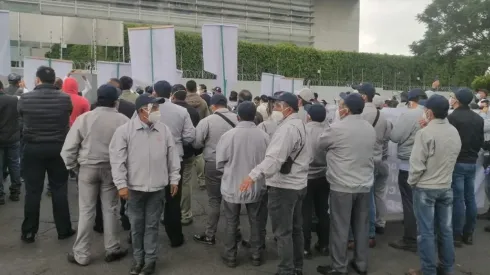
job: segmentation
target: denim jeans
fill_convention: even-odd
[[[464,234],[470,235],[474,232],[477,214],[477,209],[475,197],[475,184],[476,164],[456,163],[452,178],[452,188],[454,196],[453,209],[453,230],[454,236],[460,236]]]
[[[373,240],[376,236],[376,231],[375,233],[376,225],[376,208],[375,201],[374,188],[371,188],[371,191],[369,195],[370,196],[369,215],[369,238]],[[355,241],[353,235],[352,228],[350,228],[349,231],[349,241]]]
[[[436,274],[438,260],[435,256],[438,254],[440,268],[445,272],[442,274],[452,274],[455,260],[452,226],[452,217],[453,193],[452,189],[433,189],[413,188],[413,204],[415,217],[417,222],[418,234],[417,238],[418,252],[421,262],[421,269],[423,274]],[[436,249],[435,234],[437,234],[437,252]]]
[[[21,185],[20,176],[20,144],[21,143],[17,142],[9,145],[0,145],[0,166],[2,169],[2,173],[5,174],[5,168],[8,168],[8,173],[10,176],[10,183],[11,181],[10,190],[10,194],[20,194]],[[3,182],[5,178],[3,174],[0,178],[0,197],[5,195]]]

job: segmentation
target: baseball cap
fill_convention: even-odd
[[[210,105],[216,105],[223,106],[227,106],[227,100],[225,96],[219,93],[214,95],[213,95],[210,100]]]
[[[216,87],[211,90],[217,93],[222,93],[222,91],[220,87]]]
[[[142,94],[136,99],[135,104],[135,109],[138,110],[143,107],[149,104],[161,104],[165,102],[165,99],[163,98],[158,98],[152,97],[148,94]]]
[[[118,100],[119,96],[118,89],[114,86],[110,84],[104,84],[100,86],[97,91],[97,96],[100,100],[101,98],[106,99],[111,101],[115,101]]]
[[[425,95],[427,94],[421,89],[417,88],[415,89],[413,89],[408,92],[407,99],[408,101],[412,101],[420,96]]]
[[[12,73],[8,75],[8,82],[19,82],[21,81],[21,77],[20,75],[15,73]]]
[[[468,105],[472,102],[474,98],[473,93],[470,89],[466,88],[460,88],[462,89],[458,89],[454,94],[454,96],[460,103],[464,105]]]
[[[367,95],[368,97],[373,98],[375,95],[376,91],[374,86],[373,85],[373,84],[367,82],[356,86],[351,87],[356,90],[361,94]]]
[[[437,113],[448,112],[449,108],[449,103],[447,99],[443,96],[435,94],[434,94],[427,100],[425,104],[425,108],[431,110],[435,113]]]
[[[356,93],[352,93],[348,95],[343,94],[343,98],[341,94],[341,98],[342,98],[344,103],[351,112],[351,113],[356,114],[361,114],[364,108],[365,104],[360,94]]]
[[[374,104],[376,108],[380,108],[383,107],[383,106],[385,102],[383,97],[381,96],[375,95],[373,99],[373,104]]]
[[[280,96],[280,95],[284,93],[284,91],[276,91],[278,92],[274,92],[272,96],[267,96],[269,100],[276,100],[276,98]]]
[[[308,102],[310,102],[315,99],[314,94],[309,88],[304,88],[298,93],[298,97],[299,97],[305,101]]]
[[[307,111],[308,115],[311,117],[312,121],[318,122],[322,122],[325,120],[326,116],[326,110],[324,106],[317,104],[313,104]]]
[[[298,98],[297,96],[293,94],[288,92],[285,92],[283,93],[277,97],[273,97],[273,99],[277,101],[281,101],[286,103],[292,108],[296,111],[298,111],[299,110],[298,105]]]

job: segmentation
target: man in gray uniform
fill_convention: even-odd
[[[330,249],[332,262],[332,266],[318,266],[317,271],[322,274],[338,275],[347,273],[348,260],[347,253],[348,233],[351,224],[353,233],[356,242],[355,251],[355,257],[351,263],[351,267],[359,274],[367,274],[368,250],[368,229],[370,194],[374,179],[374,164],[373,159],[376,140],[376,133],[372,125],[361,117],[365,104],[360,94],[351,94],[344,97],[339,106],[340,121],[332,124],[320,137],[321,149],[327,151],[327,180],[330,184],[330,220]]]
[[[281,275],[302,274],[304,242],[302,228],[302,201],[306,193],[309,164],[311,160],[311,153],[304,123],[298,116],[298,99],[293,93],[285,93],[276,98],[274,110],[281,111],[284,118],[272,138],[263,161],[250,172],[248,177],[242,183],[241,190],[246,191],[260,179],[265,178],[268,189],[268,206],[273,232],[277,240],[277,249],[280,260],[277,273]]]
[[[194,148],[199,149],[204,147],[203,155],[205,162],[205,171],[206,187],[208,195],[209,205],[207,224],[204,234],[198,234],[193,237],[195,241],[210,245],[215,245],[215,234],[217,230],[218,223],[220,216],[220,207],[222,199],[221,190],[221,186],[222,172],[216,169],[216,149],[219,141],[223,134],[232,129],[238,124],[237,116],[227,108],[227,98],[221,94],[217,93],[210,99],[211,108],[213,115],[208,116],[201,120],[196,128],[196,139],[193,144]]]
[[[270,140],[269,135],[255,126],[254,120],[256,113],[256,107],[252,102],[246,101],[238,105],[237,111],[239,122],[235,128],[225,133],[220,139],[216,150],[216,164],[217,170],[222,171],[223,175],[221,187],[221,192],[224,202],[224,212],[227,221],[225,243],[225,251],[223,259],[224,263],[230,267],[236,267],[237,245],[237,232],[239,224],[239,220],[241,204],[245,204],[248,214],[251,235],[250,240],[252,259],[252,265],[259,266],[262,262],[261,258],[260,221],[259,216],[262,204],[261,200],[266,191],[265,180],[262,179],[250,189],[242,193],[239,188],[242,181],[254,167],[258,165],[265,157],[265,153]]]
[[[390,137],[391,141],[398,144],[397,151],[398,149],[399,168],[398,183],[402,201],[403,209],[404,231],[403,238],[397,241],[388,243],[392,248],[417,252],[417,228],[413,209],[412,190],[407,182],[409,174],[409,160],[417,131],[421,129],[419,122],[423,115],[423,104],[427,98],[425,92],[420,89],[414,89],[409,92],[407,97],[408,101],[408,110],[402,114],[394,125]]]
[[[118,91],[114,86],[105,83],[97,90],[97,108],[78,117],[68,133],[61,151],[61,156],[68,170],[74,171],[79,175],[78,182],[79,204],[79,217],[77,238],[73,247],[73,253],[68,254],[69,262],[81,265],[88,265],[90,261],[90,252],[92,229],[95,218],[96,206],[99,194],[101,198],[104,224],[104,239],[106,254],[105,260],[109,262],[124,257],[129,252],[121,249],[118,234],[118,222],[117,209],[119,202],[118,192],[113,182],[110,170],[109,145],[117,128],[129,121],[127,117],[117,111]]]

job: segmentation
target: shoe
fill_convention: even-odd
[[[155,270],[156,264],[154,261],[153,263],[147,264],[144,265],[139,274],[140,275],[151,275],[155,273]]]
[[[317,268],[317,272],[321,274],[328,275],[347,275],[347,273],[345,273],[335,270],[333,267],[329,266],[318,266]]]
[[[215,245],[215,239],[214,237],[210,238],[206,237],[203,233],[202,235],[194,235],[193,238],[195,241],[204,244],[211,245]]]
[[[133,261],[130,271],[130,275],[139,275],[142,270],[143,266],[143,264],[141,263],[139,263],[135,261]]]
[[[490,208],[488,211],[482,214],[478,214],[477,217],[477,219],[482,220],[490,220]]]
[[[188,226],[192,224],[193,222],[193,220],[191,219],[187,219],[189,220],[181,221],[181,225],[184,226]]]
[[[123,258],[128,254],[128,250],[127,249],[121,250],[121,249],[115,252],[109,253],[105,255],[105,261],[109,263],[109,262],[113,262],[119,260]]]
[[[390,241],[389,246],[396,249],[413,252],[417,252],[417,246],[415,243],[413,244],[408,243],[402,239],[397,241],[391,242]]]
[[[385,231],[385,228],[384,227],[380,227],[376,226],[375,229],[375,233],[379,235],[384,235]]]
[[[103,234],[104,232],[104,230],[102,226],[98,226],[96,224],[93,228],[94,231],[100,234]]]
[[[350,265],[350,266],[357,274],[362,275],[367,275],[367,271],[361,271],[357,265],[354,261],[351,261],[349,265]]]
[[[314,247],[315,250],[323,256],[329,256],[329,251],[328,246],[325,247],[320,245],[320,243],[316,243]]]
[[[2,196],[0,196],[0,205],[5,205],[6,201],[5,202],[5,198],[2,194]]]
[[[10,193],[9,199],[14,202],[16,202],[20,200],[20,194],[16,193],[12,193],[11,195]]]
[[[183,236],[180,240],[180,241],[173,243],[172,243],[169,245],[173,248],[177,248],[182,246],[185,242]]]
[[[86,266],[89,264],[82,264],[76,261],[76,260],[73,253],[68,253],[67,256],[67,261],[70,263],[75,264],[81,266]]]
[[[25,243],[34,243],[35,241],[35,234],[31,233],[26,233],[28,234],[22,234],[21,236],[21,240]]]
[[[375,248],[376,246],[376,242],[375,238],[369,238],[369,248]]]
[[[355,247],[355,242],[353,241],[348,241],[348,248],[347,246],[348,250],[353,250]]]
[[[252,247],[250,243],[251,242],[245,241],[247,240],[243,240],[242,239],[241,244],[244,248],[250,249]]]
[[[258,256],[252,256],[251,258],[251,262],[253,266],[261,266],[263,262],[262,257]]]
[[[485,232],[490,232],[490,226],[486,226],[484,229]]]
[[[206,190],[206,186],[204,185],[200,185],[199,188],[201,190]]]
[[[67,239],[71,237],[76,234],[76,230],[72,229],[67,233],[68,234],[58,235],[58,240],[62,240]]]
[[[313,256],[310,250],[304,250],[303,257],[308,260],[313,258]]]
[[[222,260],[225,265],[230,268],[235,268],[237,267],[237,263],[236,259],[229,259],[223,256],[222,255]]]
[[[120,221],[122,226],[125,231],[129,231],[131,227],[129,219],[126,215],[122,216],[121,215]],[[102,230],[103,232],[103,227]]]
[[[461,236],[455,236],[453,237],[454,247],[458,248],[462,248],[463,246],[463,237]]]
[[[471,234],[463,234],[462,238],[462,242],[467,245],[473,245],[473,235]]]

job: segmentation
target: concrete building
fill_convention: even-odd
[[[200,32],[202,24],[209,23],[239,24],[239,33],[240,39],[258,43],[274,44],[279,43],[292,43],[302,46],[312,46],[319,49],[330,50],[359,51],[359,37],[360,5],[359,0],[185,0],[68,0],[24,0],[20,1],[10,0],[2,0],[0,4],[0,9],[17,12],[70,17],[113,20],[126,22],[175,25],[176,30]],[[59,28],[59,26],[49,26],[25,15],[23,25],[28,25],[32,33],[39,33],[33,29]],[[120,44],[109,37],[102,37],[98,34],[96,39],[103,39],[110,45]],[[64,30],[65,36],[71,30]],[[30,40],[23,36],[23,41]],[[83,44],[91,44],[91,40]],[[116,40],[121,40],[119,35]],[[60,40],[55,39],[54,43]]]

